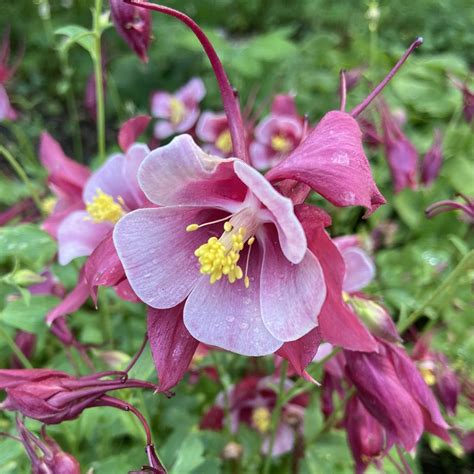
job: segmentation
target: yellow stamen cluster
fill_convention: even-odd
[[[184,103],[179,99],[173,96],[170,100],[170,119],[171,123],[175,126],[181,123],[185,115],[186,109]]]
[[[114,224],[125,214],[123,207],[124,205],[123,199],[119,196],[116,203],[113,197],[105,193],[99,189],[98,189],[91,203],[87,204],[86,209],[92,221],[96,223],[110,222]]]
[[[290,151],[292,147],[292,145],[291,141],[287,138],[279,134],[272,136],[271,143],[271,145],[273,149],[274,150],[281,153],[286,153]]]
[[[271,421],[271,414],[268,408],[264,407],[258,407],[253,410],[251,420],[252,418],[252,424],[259,432],[263,434],[267,433],[270,427]]]
[[[232,142],[230,133],[231,132],[227,129],[222,132],[219,135],[216,140],[215,144],[217,148],[223,152],[223,153],[228,154],[232,151]]]
[[[53,212],[57,202],[57,198],[53,196],[48,196],[41,202],[41,206],[43,211],[48,215],[52,214],[52,212]]]
[[[436,377],[433,370],[431,368],[422,366],[422,367],[418,368],[423,378],[427,385],[431,386],[435,385],[436,381]]]
[[[230,250],[216,237],[211,237],[208,242],[200,246],[194,253],[199,260],[201,273],[210,275],[210,283],[212,284],[221,279],[223,275],[227,276],[229,282],[233,283],[237,280],[242,279],[243,275],[243,271],[237,263],[240,257],[240,252],[244,246],[245,228],[240,228],[237,232],[230,236]],[[223,225],[227,233],[229,226]]]

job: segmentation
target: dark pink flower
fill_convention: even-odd
[[[114,154],[96,171],[92,174],[85,184],[82,194],[83,204],[83,209],[72,212],[63,219],[58,228],[57,236],[58,244],[58,260],[63,266],[79,256],[89,256],[112,229],[116,223],[124,214],[147,204],[147,200],[138,185],[136,177],[137,169],[149,151],[146,145],[136,143],[128,149],[126,154]]]
[[[221,159],[205,153],[195,144],[190,136],[183,135],[176,138],[168,145],[151,152],[140,167],[138,176],[141,187],[147,198],[161,208],[137,210],[123,217],[114,229],[114,241],[131,287],[144,302],[157,309],[169,309],[184,301],[184,324],[193,337],[204,343],[243,354],[260,355],[274,353],[284,342],[297,339],[317,326],[317,316],[326,297],[326,286],[319,261],[307,248],[304,231],[294,213],[291,201],[279,194],[261,174],[239,159]]]
[[[224,157],[228,157],[232,155],[232,142],[227,120],[225,113],[215,113],[206,111],[202,113],[196,126],[196,135],[203,143],[203,149],[207,152],[214,155]]]
[[[8,120],[12,121],[16,119],[18,115],[11,105],[8,95],[4,87],[0,82],[0,122],[4,120]]]
[[[386,104],[382,104],[381,108],[381,112],[383,132],[383,138],[386,157],[392,177],[393,186],[396,194],[406,188],[410,188],[415,189],[417,185],[418,157],[418,152],[414,146],[402,131],[400,126],[395,118],[390,112]]]
[[[155,92],[152,97],[151,102],[151,114],[159,119],[154,128],[154,134],[156,138],[163,139],[175,134],[189,131],[195,125],[200,113],[199,104],[204,97],[206,92],[204,84],[200,78],[192,78],[188,83],[173,94],[162,91]]]
[[[269,432],[271,425],[271,416],[276,403],[277,394],[271,386],[272,378],[250,375],[243,379],[228,392],[230,407],[231,426],[233,432],[237,432],[240,423],[246,424],[259,433],[264,439],[262,445],[262,452],[267,453],[270,447]],[[292,399],[283,406],[281,420],[276,432],[276,437],[272,452],[272,456],[278,456],[290,451],[295,443],[295,433],[302,430],[305,408],[309,401],[306,393]],[[223,426],[224,415],[223,402],[223,394],[218,396],[217,402],[204,416],[200,425],[201,429],[221,430]],[[292,383],[288,378],[285,383],[286,390],[291,387]]]
[[[421,183],[426,186],[431,185],[435,181],[438,176],[440,172],[443,160],[442,145],[442,137],[441,133],[438,128],[435,132],[433,144],[426,154],[421,164],[421,170],[420,175]]]
[[[53,205],[50,214],[43,223],[43,228],[56,239],[59,225],[64,219],[67,216],[74,211],[84,207],[82,196],[83,188],[90,175],[90,171],[85,166],[81,165],[65,155],[59,143],[52,138],[48,133],[43,132],[40,138],[39,155],[41,163],[48,173],[48,184],[51,190],[56,197],[56,201]]]
[[[119,34],[142,61],[146,63],[149,60],[147,54],[151,38],[151,15],[149,11],[126,3],[122,0],[109,0],[112,20],[116,29]]]
[[[293,96],[289,95],[277,95],[274,100],[272,106],[271,113],[260,122],[256,127],[254,132],[255,136],[255,140],[250,144],[250,155],[253,166],[261,170],[271,168],[279,162],[296,148],[302,140],[304,130],[303,119],[297,112]]]

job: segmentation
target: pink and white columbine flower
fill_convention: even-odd
[[[146,197],[160,208],[139,209],[124,216],[114,228],[114,242],[129,282],[138,297],[152,307],[162,309],[172,308],[184,301],[184,324],[193,337],[204,343],[246,355],[272,354],[286,342],[298,339],[317,326],[317,316],[326,297],[326,286],[319,261],[308,249],[304,230],[295,214],[291,200],[279,194],[263,176],[243,161],[236,158],[223,159],[204,153],[187,134],[175,138],[169,145],[151,151],[138,170],[138,181]]]
[[[188,83],[173,94],[164,91],[160,91],[153,94],[151,101],[151,112],[153,116],[161,119],[156,124],[154,130],[154,134],[157,139],[163,139],[175,134],[183,133],[188,131],[195,125],[200,113],[199,104],[204,97],[206,92],[204,84],[200,78],[192,78]]]
[[[280,161],[297,147],[303,137],[304,129],[303,121],[302,117],[298,115],[294,101],[294,97],[290,95],[277,95],[274,99],[272,104],[271,113],[260,122],[255,129],[255,140],[250,145],[250,155],[252,163],[256,168],[262,170],[270,168]]]
[[[217,113],[206,111],[200,117],[196,127],[196,135],[203,143],[203,149],[207,152],[216,156],[227,157],[231,156],[232,152],[232,142],[227,118],[224,112],[220,113]]]
[[[138,168],[149,151],[147,145],[135,143],[127,150],[126,154],[114,154],[97,171],[92,174],[85,184],[82,195],[84,208],[71,213],[60,223],[57,234],[58,244],[58,259],[61,264],[65,265],[75,258],[82,256],[89,256],[112,229],[116,222],[126,213],[143,206],[147,205],[147,200],[138,185],[136,177]]]

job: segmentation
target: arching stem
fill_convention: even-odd
[[[154,4],[140,0],[124,0],[125,2],[134,6],[156,11],[173,17],[177,19],[187,26],[195,35],[200,42],[205,52],[208,57],[219,85],[224,108],[227,118],[232,141],[234,155],[249,163],[248,151],[246,144],[244,128],[238,99],[229,81],[222,64],[214,48],[207,37],[199,26],[189,17],[181,12],[165,6]]]
[[[368,95],[369,96],[349,113],[355,118],[363,112],[367,106],[371,103],[384,88],[397,72],[407,59],[414,50],[423,43],[423,37],[418,37],[409,47],[404,54],[393,68],[380,84]]]

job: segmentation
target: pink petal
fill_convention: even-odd
[[[175,129],[171,123],[167,121],[163,121],[159,120],[161,121],[157,121],[154,127],[154,136],[158,139],[163,139],[167,138],[175,133]]]
[[[367,215],[376,210],[385,200],[378,190],[373,180],[369,164],[362,147],[362,134],[356,121],[348,113],[337,111],[331,111],[325,115],[315,129],[289,156],[267,173],[267,178],[271,181],[278,181],[284,179],[295,179],[307,184],[335,205],[340,207],[359,205],[367,207]]]
[[[282,133],[286,136],[301,137],[303,132],[303,128],[301,122],[295,118],[291,117],[270,115],[263,120],[255,129],[255,137],[260,142],[267,145],[271,145],[272,138],[276,134]]]
[[[147,332],[153,357],[159,380],[158,391],[167,391],[176,385],[183,377],[188,368],[199,343],[190,335],[183,322],[183,303],[173,308],[165,310],[148,308],[147,313]]]
[[[147,115],[139,115],[126,121],[121,127],[119,131],[118,138],[118,142],[120,147],[125,154],[128,149],[132,144],[136,142],[139,136],[144,132],[148,125],[151,119],[151,117]]]
[[[10,120],[14,120],[15,118],[12,107],[11,107],[9,98],[7,93],[4,87],[0,84],[0,121],[7,119]]]
[[[231,285],[225,277],[211,285],[207,276],[203,275],[189,296],[185,305],[184,314],[184,323],[191,334],[201,342],[240,354],[245,355],[257,356],[271,354],[281,347],[282,342],[274,338],[266,328],[262,320],[260,309],[260,282],[258,277],[252,277],[249,288],[245,288],[243,281],[239,280]],[[252,251],[249,268],[249,275],[258,275],[260,270],[259,257],[259,249],[255,247]]]
[[[345,266],[341,255],[324,229],[319,210],[303,204],[297,207],[297,214],[300,218],[308,237],[308,248],[317,258],[323,270],[327,291],[327,296],[319,316],[319,329],[324,341],[352,350],[365,351],[375,351],[377,347],[376,341],[354,313],[347,307],[342,298],[342,285],[345,272]]]
[[[190,108],[192,109],[187,109],[185,114],[183,118],[180,123],[176,127],[175,133],[183,133],[189,131],[195,124],[199,117],[200,113],[200,109],[196,107]]]
[[[275,338],[282,341],[294,341],[302,337],[317,326],[317,318],[326,297],[326,288],[323,273],[319,262],[311,252],[307,251],[302,261],[296,265],[289,262],[281,252],[277,237],[275,232],[268,231],[263,239],[263,261],[261,275],[261,304],[262,318],[266,327]]]
[[[200,140],[205,142],[214,143],[217,139],[220,133],[228,127],[226,115],[223,113],[216,113],[205,111],[201,115],[197,124],[196,129],[196,135]]]
[[[116,293],[122,300],[131,302],[136,303],[141,301],[137,296],[131,287],[127,279],[126,278],[123,280],[114,287]]]
[[[276,226],[278,230],[278,236],[281,248],[286,258],[291,262],[296,264],[302,261],[305,255],[307,246],[304,231],[294,212],[293,205],[291,200],[283,196],[256,170],[241,160],[234,161],[234,168],[237,175],[248,187],[252,192],[265,206],[271,212],[271,220]]]
[[[272,456],[279,456],[288,452],[292,450],[295,436],[294,431],[291,427],[284,423],[280,423],[277,429],[274,445],[272,451]],[[262,453],[267,454],[270,448],[270,442],[269,438],[266,438],[262,445]]]
[[[162,309],[173,307],[184,300],[201,276],[197,267],[197,262],[193,252],[208,238],[208,230],[189,232],[185,230],[188,225],[197,221],[202,211],[195,208],[167,207],[163,208],[140,209],[127,214],[116,224],[113,235],[116,250],[125,270],[129,283],[139,298],[150,306]]]
[[[139,185],[138,180],[138,169],[143,161],[150,152],[150,150],[147,145],[138,143],[136,143],[130,146],[125,156],[124,165],[122,168],[122,173],[123,179],[127,184],[127,188],[131,197],[130,201],[126,200],[125,202],[128,208],[131,210],[141,207],[146,207],[149,203]]]
[[[268,146],[256,141],[252,141],[250,145],[249,150],[252,165],[256,168],[260,170],[266,170],[272,166],[273,160],[277,154]]]
[[[192,104],[196,104],[200,102],[204,98],[206,91],[203,81],[199,78],[192,78],[187,84],[178,90],[175,94],[177,98],[181,100],[188,106]]]
[[[240,203],[245,197],[247,189],[236,176],[232,165],[234,161],[227,159],[223,159],[206,154],[197,146],[189,135],[182,135],[175,138],[167,145],[152,151],[144,161],[139,170],[139,182],[142,189],[149,200],[158,205],[169,206],[177,205],[207,207],[215,207],[228,210],[232,213],[236,208],[236,202]]]
[[[289,94],[281,94],[275,96],[272,104],[271,113],[277,115],[283,115],[297,117],[298,113],[296,108],[294,96]]]
[[[154,117],[163,118],[168,118],[170,114],[170,102],[172,95],[168,93],[164,92],[157,92],[153,94],[151,101],[151,112]]]
[[[61,265],[65,265],[75,258],[90,255],[110,230],[113,225],[106,223],[95,223],[87,219],[91,216],[85,211],[75,211],[65,218],[61,223],[58,229],[58,260]]]
[[[58,142],[53,139],[48,133],[44,132],[40,136],[39,157],[42,164],[48,171],[49,175],[49,180],[61,188],[61,184],[65,182],[74,186],[79,189],[82,189],[90,175],[90,171],[84,166],[67,157],[64,153]]]
[[[350,293],[361,290],[371,282],[375,276],[375,267],[374,263],[367,253],[361,249],[356,247],[352,247],[342,251],[342,257],[343,257],[346,269],[343,285],[343,290]]]

